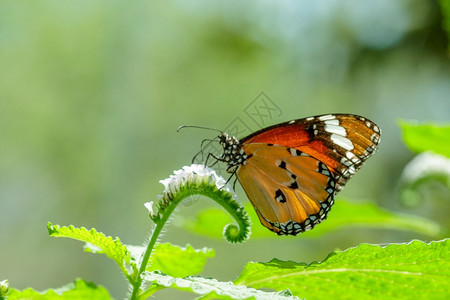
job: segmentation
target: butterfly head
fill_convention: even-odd
[[[228,164],[227,172],[232,173],[236,172],[237,168],[241,165],[245,164],[245,163],[248,158],[243,149],[241,144],[237,138],[226,133],[222,132],[219,136],[219,143],[223,148],[223,154],[217,159]]]

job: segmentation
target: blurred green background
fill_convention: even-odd
[[[78,277],[107,286],[115,298],[123,298],[127,291],[126,281],[110,260],[82,252],[81,243],[47,237],[46,223],[92,227],[109,235],[118,236],[127,244],[143,244],[152,226],[143,203],[154,199],[164,188],[158,181],[190,162],[204,138],[211,138],[215,133],[191,128],[177,134],[176,128],[184,123],[223,129],[239,116],[253,130],[259,128],[244,111],[263,92],[281,109],[271,120],[271,124],[312,115],[334,112],[361,114],[375,121],[383,130],[380,150],[350,182],[340,195],[350,199],[372,201],[391,210],[420,215],[441,221],[447,218],[448,202],[419,203],[413,207],[405,207],[399,202],[398,183],[401,172],[413,155],[403,144],[397,122],[401,118],[423,121],[450,122],[450,73],[446,34],[442,28],[442,15],[438,2],[413,0],[393,1],[324,0],[314,1],[140,1],[6,1],[0,0],[0,280],[8,278],[12,287],[44,289],[64,285]],[[403,231],[372,230],[345,230],[314,239],[254,239],[239,245],[193,235],[176,226],[176,216],[162,239],[179,245],[208,246],[216,249],[216,257],[210,260],[202,274],[224,280],[235,280],[246,261],[267,261],[273,258],[309,262],[322,259],[336,248],[344,249],[363,242],[380,243],[431,238]],[[177,215],[192,214],[209,201],[179,209]],[[240,187],[238,191],[242,202],[248,201]],[[162,292],[161,297],[170,297],[170,292]]]

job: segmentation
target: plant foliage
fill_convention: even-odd
[[[278,292],[267,292],[247,287],[243,285],[236,285],[231,282],[222,282],[215,279],[194,276],[190,276],[183,278],[176,278],[163,274],[157,270],[153,272],[147,272],[144,276],[144,281],[154,284],[153,288],[157,289],[161,286],[175,288],[181,290],[192,292],[199,295],[207,295],[215,299],[246,299],[289,300],[300,299],[292,295],[289,290],[286,290]]]
[[[8,295],[7,299],[10,300],[28,299],[37,300],[59,300],[64,299],[69,300],[74,299],[107,300],[111,299],[111,298],[108,292],[104,287],[98,286],[92,283],[86,282],[81,279],[78,279],[74,282],[66,285],[57,289],[49,289],[45,291],[41,292],[36,291],[30,288],[26,289],[22,291],[11,289]]]
[[[249,262],[235,282],[226,282],[194,275],[201,273],[208,258],[214,257],[214,250],[209,248],[195,249],[191,246],[181,247],[166,243],[157,243],[159,236],[172,213],[181,202],[194,196],[206,196],[220,205],[229,215],[218,209],[206,209],[199,213],[194,220],[184,220],[183,225],[193,232],[215,237],[223,235],[229,241],[234,243],[246,241],[252,231],[254,237],[276,237],[256,221],[253,229],[245,208],[239,204],[233,191],[227,183],[211,169],[200,165],[193,165],[177,171],[167,179],[162,181],[165,187],[164,192],[157,203],[150,202],[146,204],[150,218],[154,223],[153,231],[147,246],[124,245],[119,238],[113,238],[93,229],[47,224],[49,236],[70,238],[85,242],[84,250],[91,253],[104,254],[115,262],[130,283],[130,299],[146,299],[162,289],[171,288],[191,292],[205,299],[360,299],[450,299],[450,270],[449,239],[428,243],[416,240],[405,244],[372,245],[364,244],[342,251],[331,252],[323,261],[310,263],[279,260],[275,258],[268,262]],[[351,226],[406,230],[434,237],[442,234],[441,226],[434,221],[420,217],[390,212],[369,203],[356,204],[342,199],[338,199],[327,221],[311,231],[304,233],[300,237],[315,238],[332,231]],[[423,153],[414,161],[409,164],[402,175],[404,186],[409,188],[409,194],[415,193],[414,186],[428,178],[429,170],[440,170],[440,174],[450,174],[448,160],[450,156],[450,126],[423,125],[401,122],[405,142],[414,152],[432,151],[436,153],[429,157],[431,152]],[[61,288],[39,292],[32,289],[19,290],[9,287],[8,279],[0,281],[0,299],[112,299],[105,288],[78,279],[74,282]],[[255,211],[250,208],[250,216],[257,221]],[[234,219],[235,224],[230,224],[230,216]]]
[[[402,299],[450,299],[450,289],[448,289],[448,281],[450,277],[450,257],[449,253],[450,239],[441,241],[428,243],[416,241],[406,244],[392,244],[385,246],[362,244],[357,247],[331,253],[324,261],[309,264],[275,259],[267,263],[248,263],[235,283],[257,288],[288,289],[296,296],[308,299],[385,299],[389,298]]]
[[[403,134],[403,138],[406,145],[414,152],[418,153],[426,151],[432,151],[450,158],[450,125],[439,125],[430,123],[428,124],[424,123],[420,124],[416,122],[401,121],[400,124]]]

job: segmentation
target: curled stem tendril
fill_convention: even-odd
[[[235,220],[237,224],[229,224],[225,226],[223,233],[225,239],[232,243],[241,243],[250,237],[251,223],[247,213],[235,198],[234,192],[229,185],[225,185],[225,180],[217,175],[213,170],[202,165],[193,165],[190,167],[184,167],[184,170],[177,171],[168,179],[160,181],[167,187],[153,209],[151,202],[148,206],[151,219],[155,222],[156,226],[152,233],[149,243],[142,259],[138,273],[132,283],[132,292],[131,299],[139,299],[139,292],[141,291],[142,279],[142,275],[146,268],[151,254],[159,235],[175,208],[184,200],[195,195],[201,195],[213,200],[224,208]]]

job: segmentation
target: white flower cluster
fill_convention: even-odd
[[[214,169],[211,168],[202,164],[193,164],[189,166],[184,166],[182,169],[174,171],[174,174],[165,179],[160,181],[165,187],[163,194],[171,195],[179,190],[179,187],[185,185],[189,183],[194,184],[214,184],[219,189],[227,192],[231,194],[237,202],[237,196],[234,190],[231,185],[227,183],[225,179],[217,174]],[[149,211],[152,216],[157,214],[155,206],[153,201],[144,204]]]
[[[174,175],[170,175],[170,177],[160,181],[165,187],[164,193],[169,193],[177,191],[179,186],[184,185],[188,183],[195,183],[199,184],[203,183],[207,184],[214,183],[218,189],[221,189],[230,193],[236,198],[235,192],[230,184],[226,183],[225,179],[217,174],[214,169],[211,168],[202,164],[193,164],[190,166],[185,166],[180,170],[174,171]]]

